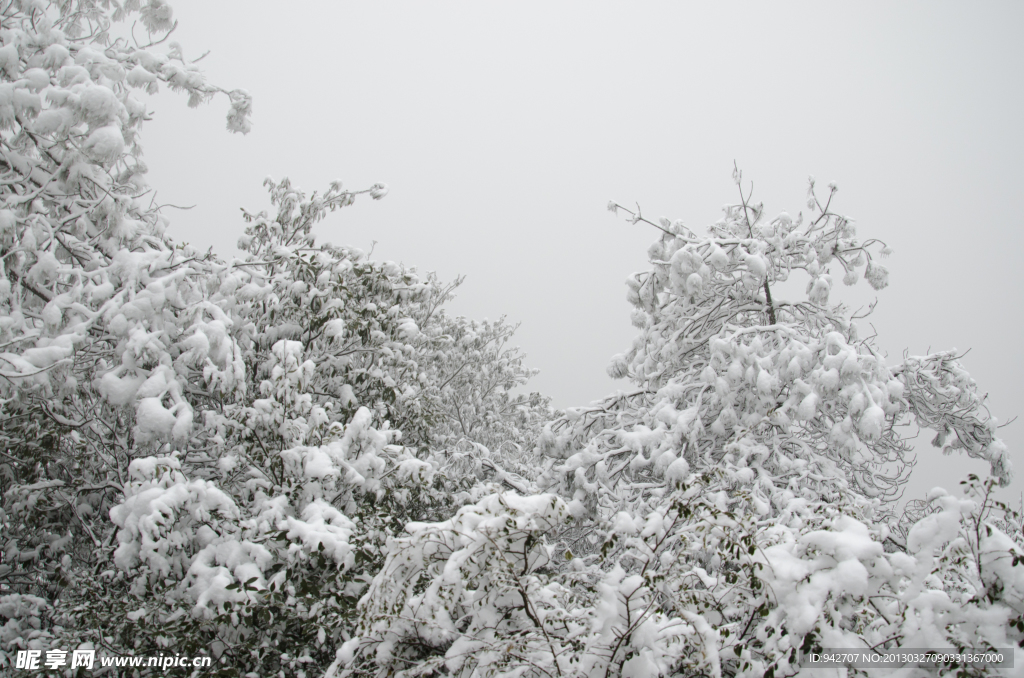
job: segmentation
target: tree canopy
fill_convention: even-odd
[[[990,496],[1012,478],[1008,455],[976,385],[951,351],[888,362],[848,308],[832,302],[833,275],[880,289],[888,285],[884,242],[859,238],[854,221],[833,208],[837,188],[809,185],[807,215],[767,217],[734,173],[739,201],[701,235],[679,221],[652,220],[612,202],[609,209],[658,232],[647,269],[626,281],[638,338],[608,368],[627,387],[587,407],[554,411],[546,397],[522,389],[533,374],[511,342],[515,325],[452,316],[444,308],[459,284],[315,238],[316,223],[356,200],[385,198],[385,184],[352,190],[336,182],[309,196],[286,179],[265,181],[273,212],[246,213],[237,257],[180,245],[146,184],[139,131],[148,114],[139,96],[165,86],[187,94],[189,106],[226,94],[229,131],[248,132],[251,103],[247,92],[214,87],[168,38],[175,24],[163,0],[25,2],[5,4],[0,23],[0,668],[13,669],[19,651],[93,649],[101,656],[213,656],[214,666],[194,673],[231,676],[735,676],[796,675],[804,653],[827,648],[1005,650],[1024,666],[1024,518]],[[902,510],[897,501],[912,464],[902,427],[909,423],[936,431],[935,446],[987,460],[991,479],[969,478],[961,498],[938,489]],[[942,664],[899,675],[945,675],[968,669]],[[149,38],[140,46],[132,29],[139,22]]]

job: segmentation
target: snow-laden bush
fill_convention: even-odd
[[[664,496],[659,508],[638,516],[623,511],[590,528],[598,549],[582,547],[566,503],[554,494],[525,498],[510,494],[492,495],[441,523],[408,525],[409,536],[391,541],[388,559],[361,602],[360,634],[341,647],[328,676],[370,673],[488,675],[757,676],[798,673],[801,654],[827,648],[1005,648],[1020,662],[1021,549],[991,522],[991,504],[977,485],[973,499],[958,499],[936,489],[929,496],[934,512],[910,529],[907,550],[886,550],[887,528],[874,521],[872,502],[799,500],[784,492],[773,498],[773,516],[759,510],[752,493],[735,489],[750,467],[730,463],[725,468],[690,477]]]

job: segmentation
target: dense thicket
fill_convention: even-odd
[[[364,194],[382,199],[385,185],[307,195],[286,181],[267,181],[273,213],[246,214],[240,256],[223,258],[175,243],[149,196],[138,133],[147,111],[137,95],[165,86],[188,93],[191,106],[226,93],[230,131],[248,131],[249,96],[211,86],[166,38],[174,25],[166,3],[65,1],[7,3],[0,18],[0,669],[9,670],[19,650],[94,648],[100,655],[214,655],[213,675],[728,676],[794,675],[801,651],[824,647],[1015,648],[1024,635],[1021,517],[990,499],[992,485],[1010,481],[1007,453],[971,377],[950,352],[887,363],[845,307],[830,302],[833,274],[880,289],[888,283],[882,242],[858,239],[853,222],[810,186],[807,216],[767,218],[740,188],[740,201],[702,236],[677,222],[630,217],[660,230],[647,270],[627,281],[638,338],[609,368],[630,386],[596,404],[555,413],[541,395],[520,393],[532,373],[509,342],[514,326],[450,316],[444,309],[456,286],[351,248],[316,243],[315,223]],[[894,503],[910,469],[900,427],[909,422],[937,431],[935,445],[988,460],[993,478],[968,484],[965,499],[937,490],[902,515]],[[780,282],[806,280],[806,294],[784,300]],[[152,42],[140,47],[122,21],[141,22]],[[963,667],[931,667],[917,673],[934,676]]]

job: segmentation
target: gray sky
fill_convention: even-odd
[[[646,216],[679,218],[700,231],[737,197],[730,175],[734,158],[771,214],[803,209],[807,175],[840,184],[836,209],[857,219],[861,237],[880,237],[892,247],[890,287],[880,293],[840,286],[838,293],[856,305],[879,297],[872,323],[891,358],[949,348],[972,349],[964,361],[1001,422],[1024,412],[1024,359],[1021,352],[1024,239],[1018,201],[1024,181],[1024,40],[1024,5],[1017,3],[625,3],[317,2],[265,3],[218,0],[174,0],[178,40],[190,58],[211,50],[201,64],[217,85],[249,89],[254,98],[254,131],[245,138],[224,131],[225,97],[195,111],[169,92],[150,99],[154,120],[143,131],[151,184],[159,190],[158,202],[197,206],[188,212],[170,211],[173,237],[230,255],[243,228],[239,208],[264,209],[263,177],[289,177],[309,193],[338,178],[353,189],[384,180],[392,191],[381,203],[365,199],[319,226],[319,239],[367,248],[376,240],[375,256],[467,279],[451,310],[477,318],[505,316],[522,323],[517,340],[542,373],[532,384],[560,406],[580,405],[625,386],[604,375],[609,356],[627,349],[633,336],[623,282],[629,273],[647,268],[645,250],[658,233],[620,221],[605,210],[607,200],[640,204]],[[967,472],[985,472],[986,464],[942,456],[923,442],[911,494],[941,484],[952,490]],[[1011,494],[1024,487],[1023,422],[1002,429],[1019,473]]]

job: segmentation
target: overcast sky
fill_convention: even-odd
[[[532,385],[560,406],[582,405],[625,386],[604,374],[609,357],[628,348],[633,335],[623,281],[630,273],[647,268],[645,251],[658,232],[618,220],[604,208],[610,198],[703,230],[737,194],[730,177],[735,159],[770,214],[804,209],[807,176],[839,183],[836,209],[857,219],[860,236],[883,238],[892,247],[890,287],[880,293],[839,286],[840,296],[856,305],[880,299],[871,321],[890,359],[942,349],[973,350],[963,359],[1001,422],[1024,412],[1024,359],[1021,348],[1024,254],[1020,200],[1024,183],[1024,4],[941,2],[865,3],[349,2],[174,0],[177,40],[191,59],[210,49],[202,65],[215,84],[245,88],[254,96],[254,129],[246,138],[224,131],[225,97],[199,109],[187,109],[183,98],[166,92],[149,100],[155,119],[142,131],[151,183],[159,192],[158,201],[196,207],[170,213],[173,237],[230,255],[243,228],[238,208],[265,209],[263,178],[288,176],[309,193],[338,178],[353,189],[384,181],[392,191],[383,201],[362,200],[318,227],[321,240],[373,249],[376,256],[467,280],[451,310],[477,318],[505,316],[521,324],[517,340],[541,374]],[[941,483],[952,490],[967,472],[985,473],[986,464],[942,456],[923,442],[911,495]],[[1002,429],[1019,473],[1011,494],[1024,488],[1023,422]]]

